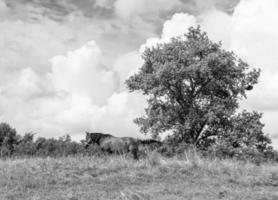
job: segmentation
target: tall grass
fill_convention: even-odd
[[[0,200],[13,199],[69,199],[73,200],[90,199],[222,199],[278,199],[278,165],[274,164],[263,164],[259,166],[246,162],[245,163],[231,160],[207,159],[201,158],[193,152],[189,153],[182,157],[176,158],[166,158],[154,152],[145,158],[137,161],[125,156],[81,157],[45,158],[13,159],[4,160],[0,161]]]

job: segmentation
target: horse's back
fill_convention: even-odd
[[[113,152],[122,153],[126,153],[128,151],[128,147],[127,146],[126,141],[121,138],[114,137],[112,138],[105,138],[100,145],[101,145],[101,146],[104,150],[108,150],[108,149]]]

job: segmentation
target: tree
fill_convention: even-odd
[[[34,140],[34,133],[28,132],[30,133],[25,133],[25,135],[20,138],[18,143],[15,147],[15,153],[13,153],[17,156],[34,156],[36,152],[36,150]]]
[[[254,69],[250,70],[248,64],[237,57],[234,53],[222,49],[221,43],[212,42],[208,37],[206,33],[201,31],[200,27],[194,28],[191,27],[183,37],[172,38],[171,43],[159,44],[156,47],[148,48],[143,53],[144,64],[135,75],[131,76],[126,82],[129,92],[140,91],[147,96],[148,107],[145,110],[145,115],[134,120],[139,125],[142,132],[146,134],[151,133],[152,137],[155,138],[165,131],[173,131],[172,140],[189,144],[198,145],[204,145],[205,142],[215,139],[220,132],[215,131],[218,127],[222,127],[229,122],[239,106],[238,101],[243,98],[246,98],[246,91],[252,89],[257,82],[261,70]]]
[[[9,125],[10,124],[4,123],[0,123],[0,157],[5,156],[10,156],[14,151],[14,146],[18,143],[19,139],[19,135],[17,135],[16,130]]]

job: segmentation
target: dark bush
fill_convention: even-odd
[[[0,156],[3,157],[11,156],[14,152],[14,146],[18,143],[19,139],[19,137],[21,136],[17,135],[16,130],[9,125],[10,124],[4,123],[0,123]]]
[[[23,157],[28,156],[34,156],[36,153],[36,149],[34,141],[34,134],[32,133],[27,133],[21,138],[20,138],[19,142],[15,145],[14,146],[15,150],[14,155],[17,156]]]

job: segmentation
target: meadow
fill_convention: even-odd
[[[234,200],[244,199],[245,200],[278,200],[278,164],[265,163],[259,166],[251,163],[230,160],[206,159],[202,159],[197,156],[173,158],[165,158],[156,153],[152,153],[147,157],[138,161],[124,156],[87,157],[81,156],[58,158],[41,158],[9,159],[0,161],[0,200],[16,200],[20,199],[27,200],[111,200],[170,200],[185,199],[192,200],[213,200],[217,199]]]

